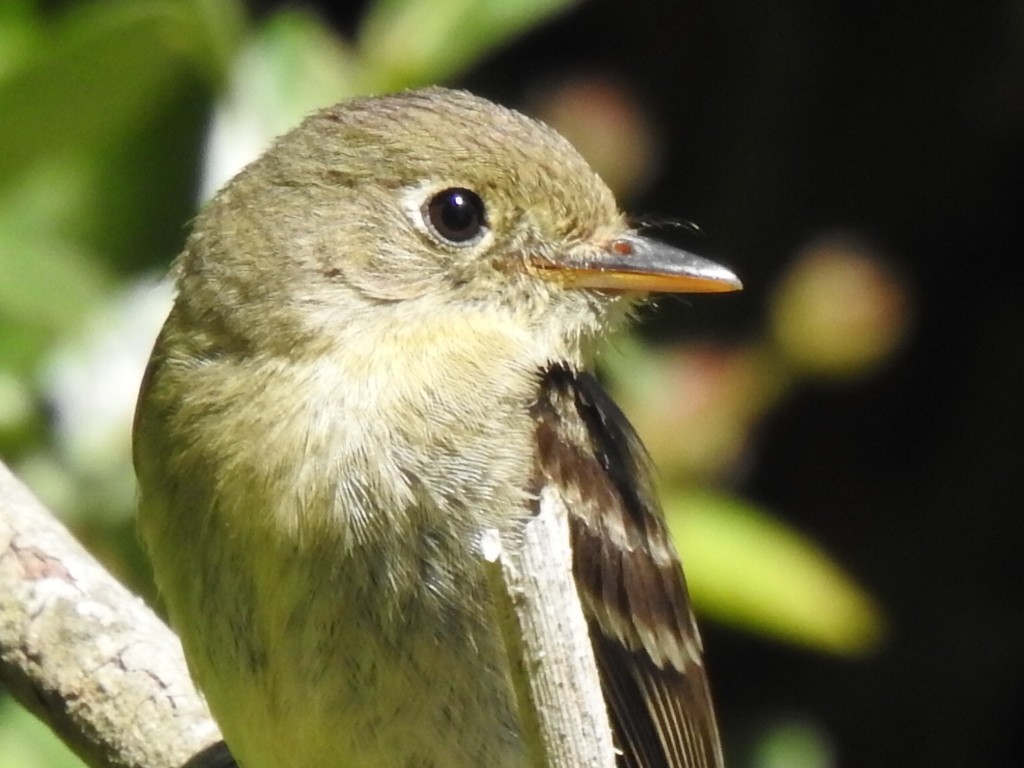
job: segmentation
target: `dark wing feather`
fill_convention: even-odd
[[[720,768],[724,764],[701,652],[701,646],[679,560],[670,540],[653,489],[645,451],[625,417],[593,377],[556,364],[545,372],[533,413],[536,420],[538,444],[538,483],[558,488],[570,514],[575,577],[587,618],[623,768]]]
[[[220,741],[193,756],[182,768],[239,768],[224,741]]]

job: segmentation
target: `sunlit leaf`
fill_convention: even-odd
[[[388,89],[414,86],[441,81],[467,67],[484,55],[534,25],[574,4],[574,0],[381,0],[369,12],[360,34],[360,51],[379,79],[379,88]]]
[[[9,697],[0,697],[0,768],[84,768],[85,764],[72,754],[46,726],[27,711],[22,708]]]
[[[98,304],[110,287],[99,260],[60,236],[47,237],[39,231],[27,232],[0,228],[0,313],[4,317],[53,331],[68,329],[80,320],[88,310]]]
[[[868,594],[814,543],[752,504],[719,494],[670,491],[666,498],[666,515],[683,557],[690,588],[699,611],[718,620],[785,641],[842,654],[861,654],[875,647],[883,634],[883,616]]]
[[[275,15],[250,36],[231,68],[227,86],[218,105],[208,141],[202,196],[207,197],[266,148],[272,139],[293,127],[312,111],[358,93],[365,88],[361,67],[344,43],[318,18],[309,12],[286,10]]]
[[[7,0],[0,4],[0,81],[9,72],[21,64],[39,42],[41,32],[32,3],[28,0]]]

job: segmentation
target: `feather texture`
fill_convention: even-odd
[[[557,486],[569,510],[575,577],[587,617],[617,746],[622,752],[619,763],[624,768],[722,768],[723,759],[702,656],[702,650],[679,559],[669,537],[653,487],[646,452],[624,415],[591,375],[557,364],[545,371],[533,410],[538,440],[537,484]]]

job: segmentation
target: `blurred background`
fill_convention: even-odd
[[[567,135],[599,170],[641,226],[734,268],[747,286],[741,295],[663,299],[644,311],[640,331],[617,341],[600,360],[603,375],[651,448],[698,609],[730,764],[735,768],[830,768],[834,766],[1018,766],[1024,763],[1024,570],[1018,520],[1024,504],[1024,302],[1018,297],[1024,189],[1024,4],[1018,0],[932,3],[697,1],[403,0],[340,3],[221,0],[0,1],[0,455],[121,578],[152,600],[152,587],[134,535],[130,423],[139,376],[171,296],[160,279],[182,244],[196,207],[267,142],[311,110],[351,95],[436,83],[462,87],[540,117]],[[0,768],[78,764],[0,690]]]

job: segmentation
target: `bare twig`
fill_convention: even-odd
[[[525,738],[530,752],[531,768],[615,768],[615,756],[610,727],[588,631],[571,572],[571,555],[566,511],[554,494],[542,496],[539,514],[527,524],[521,541],[503,541],[497,530],[488,531],[482,547],[492,593],[508,654]]]

